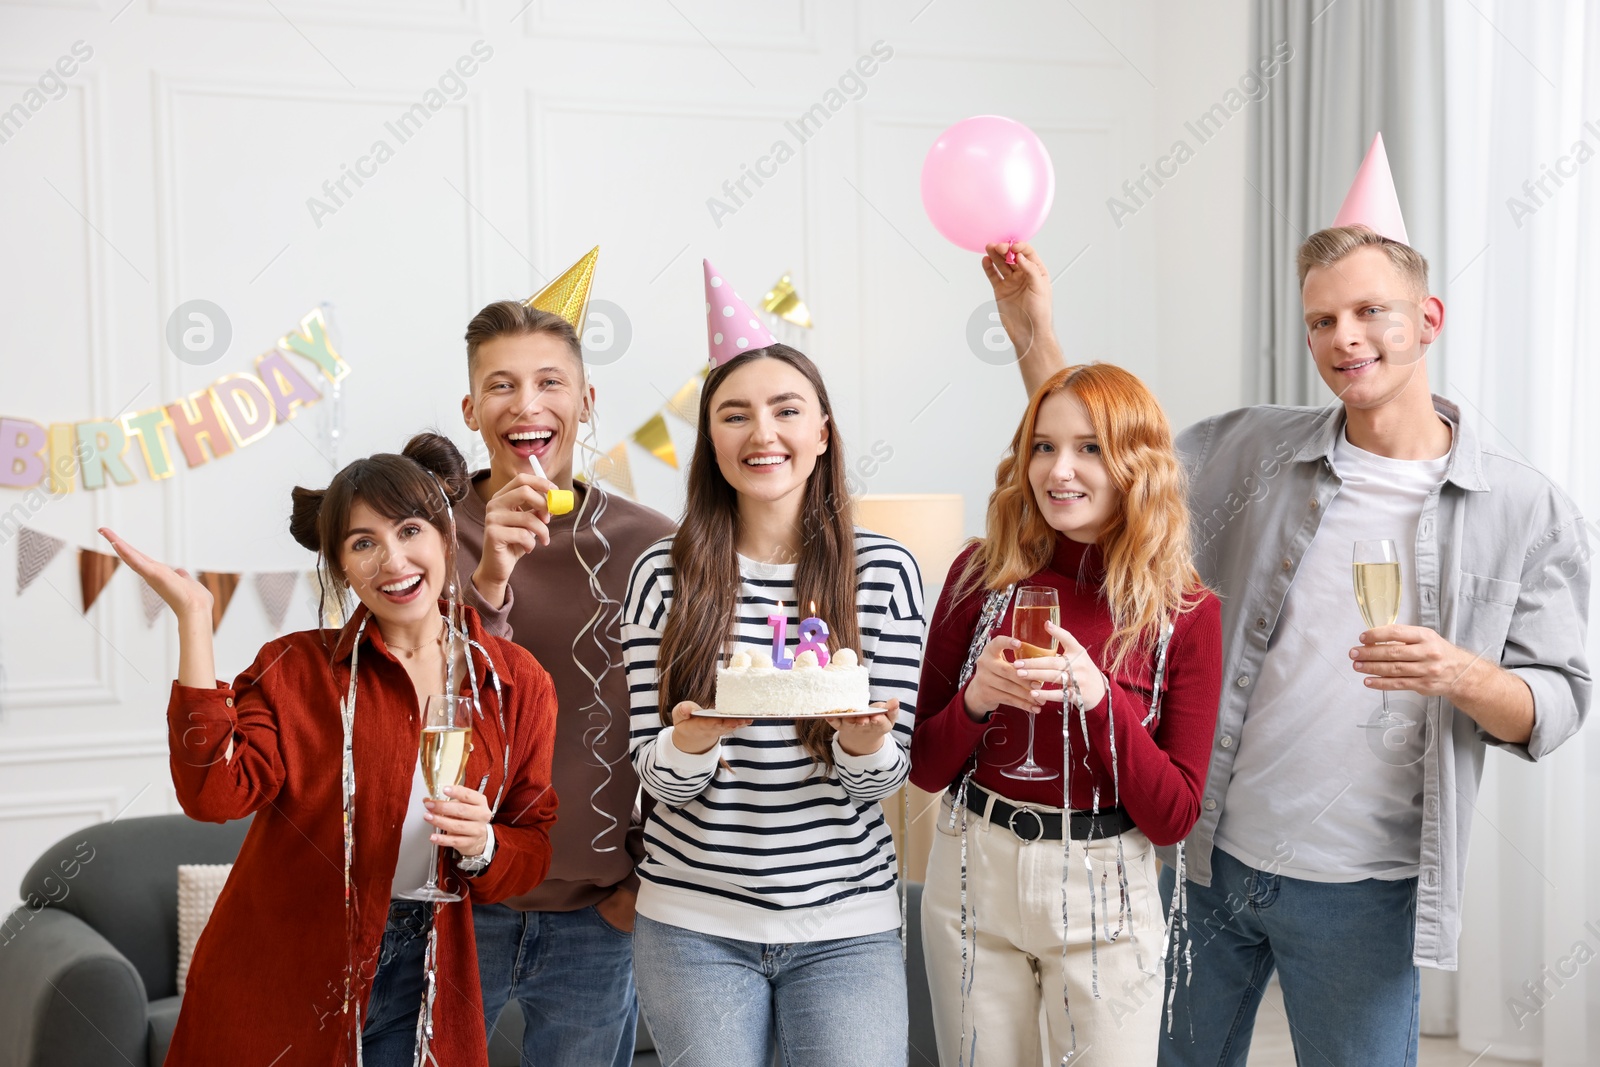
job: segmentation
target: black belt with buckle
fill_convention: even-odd
[[[1046,811],[1023,805],[1013,805],[995,794],[991,808],[989,801],[990,793],[969,783],[967,791],[967,808],[980,816],[988,810],[990,823],[1007,827],[1024,844],[1042,840],[1062,840],[1062,813],[1054,811]],[[1136,828],[1135,823],[1123,807],[1113,807],[1096,813],[1077,811],[1070,812],[1070,836],[1072,840],[1094,840],[1112,837]]]

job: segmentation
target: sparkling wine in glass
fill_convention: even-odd
[[[1369,629],[1393,625],[1398,618],[1401,593],[1401,576],[1396,543],[1391,539],[1355,541],[1353,556],[1353,578],[1355,595],[1364,620]],[[1385,691],[1381,691],[1382,711],[1380,722],[1386,724],[1392,721]]]
[[[437,694],[427,698],[419,747],[420,769],[429,797],[440,802],[450,799],[443,793],[444,787],[462,784],[471,747],[472,722],[477,713],[476,702],[472,697]],[[403,899],[443,902],[462,900],[462,896],[441,889],[437,884],[438,864],[438,845],[431,843],[427,882],[419,888],[398,894]]]
[[[1024,586],[1017,589],[1013,615],[1012,636],[1021,642],[1022,646],[1016,653],[1016,659],[1043,658],[1057,655],[1056,640],[1047,628],[1047,624],[1060,625],[1059,599],[1056,589],[1044,586]],[[1036,715],[1030,712],[1027,716],[1028,728],[1028,744],[1024,762],[1001,771],[1005,777],[1023,780],[1049,780],[1059,777],[1059,773],[1036,763],[1034,756]]]

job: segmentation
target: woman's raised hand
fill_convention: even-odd
[[[1013,637],[997,636],[991,638],[980,655],[973,675],[965,691],[964,702],[967,713],[976,721],[981,721],[1002,704],[1036,713],[1045,703],[1044,697],[1034,692],[1035,687],[1021,677],[1017,667],[1004,653],[1019,650],[1022,642]]]
[[[178,681],[181,686],[212,689],[216,683],[213,643],[213,595],[184,569],[174,569],[148,556],[123,540],[107,527],[98,531],[106,538],[121,559],[156,591],[178,616],[180,648]]]
[[[108,528],[100,528],[99,532],[105,537],[119,557],[154,589],[180,619],[187,614],[200,614],[210,619],[213,607],[213,597],[210,591],[193,578],[186,569],[175,569],[150,557],[121,538]]]
[[[982,261],[985,274],[992,287],[1002,324],[1020,355],[1026,352],[1036,332],[1053,338],[1051,278],[1032,245],[1026,242],[990,244]],[[1007,264],[1006,255],[1012,253],[1014,262]]]

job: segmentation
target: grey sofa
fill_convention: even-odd
[[[19,892],[24,904],[7,918],[0,939],[0,1067],[97,1067],[112,1063],[144,1067],[161,1064],[176,1021],[177,867],[180,863],[231,863],[242,843],[249,819],[216,826],[175,815],[115,820],[73,833],[47,850],[24,876]]]
[[[176,992],[178,864],[234,862],[250,820],[219,825],[200,823],[180,814],[101,823],[71,834],[43,853],[23,878],[19,893],[24,902],[0,927],[0,1067],[98,1067],[111,1063],[142,1067],[161,1067],[176,1021],[181,997]],[[920,925],[921,885],[910,885],[908,981],[912,1067],[937,1067],[931,1008],[924,968]],[[520,1011],[513,1002],[502,1016],[490,1045],[490,1067],[517,1067],[522,1029]],[[659,1063],[641,1020],[635,1067],[656,1067]]]

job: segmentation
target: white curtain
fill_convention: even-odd
[[[1376,131],[1382,132],[1412,242],[1432,256],[1445,248],[1439,187],[1443,184],[1442,71],[1442,0],[1317,0],[1256,0],[1252,55],[1272,55],[1285,43],[1293,50],[1273,90],[1252,110],[1247,187],[1250,250],[1243,395],[1248,402],[1321,405],[1333,399],[1307,357],[1296,267],[1297,249],[1311,233],[1331,223]]]
[[[1600,551],[1600,296],[1600,0],[1447,0],[1445,7],[1445,214],[1447,257],[1434,265],[1434,289],[1447,303],[1445,330],[1434,360],[1438,386],[1476,420],[1486,441],[1538,468],[1566,490],[1589,519],[1590,552]],[[1458,987],[1460,1044],[1471,1052],[1562,1067],[1600,1064],[1600,750],[1592,724],[1544,763],[1531,766],[1497,751],[1487,757],[1470,857]],[[1590,625],[1590,666],[1600,665],[1600,642]]]

